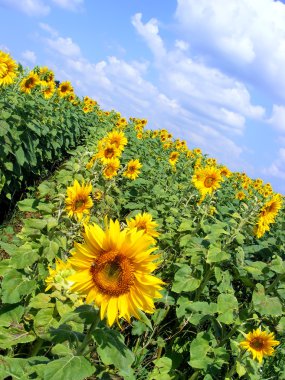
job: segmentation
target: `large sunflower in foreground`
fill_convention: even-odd
[[[253,359],[257,359],[261,363],[264,356],[271,356],[274,352],[274,346],[280,345],[280,342],[276,340],[273,333],[267,333],[266,331],[262,331],[259,329],[257,329],[247,334],[246,333],[246,337],[245,341],[240,342],[240,346],[253,354]]]
[[[154,298],[161,298],[160,290],[163,283],[160,279],[151,274],[159,265],[153,262],[160,256],[151,254],[157,247],[150,247],[151,239],[141,231],[134,229],[121,231],[119,222],[110,220],[103,231],[98,224],[85,225],[84,244],[75,243],[73,256],[70,261],[76,273],[68,278],[75,283],[70,289],[86,295],[86,303],[94,302],[100,309],[100,318],[107,317],[107,321],[110,326],[121,317],[130,322],[131,315],[140,318],[139,310],[149,313],[154,313]]]
[[[18,65],[17,65],[16,61],[14,61],[10,55],[10,54],[0,51],[0,86],[3,86],[12,84],[17,74],[17,69]]]
[[[76,179],[73,185],[67,188],[67,196],[65,200],[66,206],[66,210],[68,213],[69,217],[75,216],[79,222],[82,220],[84,214],[89,215],[90,209],[93,205],[93,202],[91,198],[90,194],[92,190],[92,184],[84,184],[80,185]]]

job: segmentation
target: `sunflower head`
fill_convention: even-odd
[[[111,160],[120,156],[121,154],[121,150],[117,148],[114,144],[112,144],[107,141],[104,143],[105,141],[105,140],[101,142],[100,146],[99,151],[97,154],[97,158],[100,158],[103,164],[106,164]]]
[[[110,326],[121,317],[130,322],[131,315],[140,318],[139,310],[149,313],[154,313],[154,298],[161,298],[160,290],[163,282],[151,274],[159,265],[153,261],[159,257],[152,254],[156,247],[150,247],[151,242],[148,236],[141,231],[134,229],[121,231],[119,221],[106,222],[105,231],[98,224],[85,225],[84,244],[75,243],[70,262],[76,273],[68,278],[75,283],[71,289],[86,295],[86,303],[94,302],[100,309],[101,320],[107,316],[107,321]]]
[[[30,94],[32,89],[34,89],[38,84],[39,86],[40,82],[39,78],[37,74],[33,72],[29,72],[31,73],[20,82],[20,90],[25,93],[28,94]]]
[[[47,291],[52,288],[59,291],[63,290],[68,291],[73,283],[67,278],[75,272],[70,263],[68,262],[64,262],[60,259],[58,258],[56,259],[55,268],[48,267],[49,271],[49,275],[45,280],[47,286],[45,290],[46,291]]]
[[[140,170],[142,166],[138,159],[134,159],[136,160],[130,160],[128,163],[127,168],[123,174],[123,176],[124,176],[130,179],[134,180],[139,176]]]
[[[179,152],[175,151],[173,152],[171,152],[169,158],[169,163],[173,166],[175,166],[179,156]]]
[[[69,96],[72,92],[73,94],[73,88],[70,82],[68,81],[67,81],[60,83],[60,84],[58,88],[58,92],[59,96],[63,98]]]
[[[257,359],[261,363],[264,356],[270,356],[275,352],[273,347],[278,345],[281,343],[275,339],[273,333],[268,333],[265,331],[261,331],[259,328],[245,335],[245,341],[240,342],[240,346],[253,354],[253,359]]]
[[[192,180],[192,181],[194,185],[199,191],[201,194],[203,200],[207,194],[211,194],[220,187],[220,184],[222,180],[222,177],[220,173],[220,170],[218,169],[214,166],[207,166],[204,168],[197,168],[194,173]]]
[[[10,55],[10,54],[4,52],[0,50],[0,87],[2,86],[6,86],[12,84],[17,75],[17,70],[18,66],[15,60],[14,61]]]
[[[120,150],[120,151],[124,149],[124,147],[127,143],[127,139],[125,136],[124,132],[115,130],[110,132],[109,132],[106,139],[107,143],[108,143],[115,146],[116,149]]]
[[[120,166],[120,162],[118,158],[110,158],[112,159],[108,160],[103,170],[103,175],[105,179],[111,179],[118,174],[117,172]]]
[[[80,222],[85,214],[87,216],[89,215],[91,207],[93,206],[93,202],[90,196],[92,189],[92,184],[84,184],[80,185],[76,179],[73,185],[67,188],[67,195],[65,201],[66,205],[66,209],[69,217],[74,217]]]
[[[157,229],[158,225],[155,221],[152,220],[152,215],[148,213],[144,212],[145,213],[140,213],[138,214],[133,218],[127,220],[127,224],[129,229],[135,228],[138,230],[142,230],[144,233],[152,238],[155,238],[159,236],[159,234],[156,229]]]

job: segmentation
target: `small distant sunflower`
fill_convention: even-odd
[[[125,136],[124,132],[115,130],[110,132],[109,132],[106,138],[106,141],[112,145],[114,145],[117,149],[122,150],[124,149],[124,147],[127,143],[127,139]]]
[[[60,83],[60,84],[58,88],[58,92],[59,96],[64,98],[65,97],[69,96],[72,92],[73,94],[73,88],[70,82],[68,81],[67,81]]]
[[[145,213],[140,213],[138,214],[133,218],[127,220],[127,224],[129,229],[135,228],[138,230],[142,230],[146,234],[152,238],[155,238],[159,236],[159,232],[155,229],[159,226],[158,225],[155,221],[152,220],[152,215],[148,213],[144,212]]]
[[[119,221],[111,221],[106,224],[104,231],[98,224],[85,225],[84,244],[76,243],[70,261],[76,273],[70,276],[69,280],[75,282],[71,289],[86,295],[86,303],[94,302],[100,309],[100,316],[102,320],[106,315],[108,325],[112,326],[119,318],[125,318],[129,323],[132,316],[140,318],[139,310],[149,313],[154,313],[154,304],[153,299],[162,297],[159,291],[162,287],[163,283],[160,279],[150,274],[157,268],[158,264],[153,262],[160,257],[152,254],[157,247],[150,247],[150,240],[148,236],[134,229],[121,231]]]
[[[246,196],[244,192],[243,191],[239,191],[238,193],[237,191],[235,198],[239,200],[243,200]]]
[[[177,161],[179,157],[179,152],[175,151],[173,152],[171,152],[169,158],[169,163],[173,166],[175,166]]]
[[[142,132],[138,132],[136,136],[138,140],[139,139],[142,139],[143,137],[143,133]]]
[[[272,198],[271,200],[267,201],[261,210],[260,215],[267,223],[273,223],[279,211],[282,207],[282,196],[279,194],[275,194]]]
[[[96,156],[98,158],[100,158],[103,164],[107,164],[110,160],[119,157],[121,154],[121,150],[118,149],[115,145],[108,143],[103,147],[101,148],[100,149]]]
[[[120,166],[120,162],[118,158],[111,158],[107,163],[104,168],[103,170],[103,174],[104,178],[109,179],[111,179],[118,174],[117,172]]]
[[[208,166],[204,168],[199,168],[195,170],[192,180],[194,186],[198,189],[202,196],[203,199],[207,194],[211,194],[220,187],[220,184],[222,180],[222,177],[220,173],[220,170],[213,166]]]
[[[46,291],[47,291],[52,288],[56,289],[57,290],[69,290],[73,282],[67,279],[69,276],[75,273],[74,269],[72,267],[70,262],[64,262],[60,259],[58,258],[56,259],[55,268],[48,267],[49,271],[49,275],[45,280],[47,286],[45,290]]]
[[[128,163],[126,171],[122,175],[130,179],[134,180],[138,177],[140,172],[140,167],[141,169],[142,165],[139,161],[140,160],[136,159],[134,160],[130,160]]]
[[[46,82],[42,83],[42,87],[41,91],[43,94],[45,99],[50,99],[53,95],[55,91],[55,83],[51,81],[50,82]]]
[[[6,86],[12,84],[14,80],[17,75],[17,70],[18,66],[15,60],[14,61],[10,55],[10,54],[0,51],[0,86]]]
[[[83,219],[84,214],[89,215],[90,209],[93,205],[93,202],[90,196],[92,189],[92,185],[90,184],[85,185],[85,184],[80,185],[77,180],[75,180],[73,186],[67,188],[67,196],[65,200],[66,205],[66,209],[69,217],[76,217],[79,222]]]
[[[31,73],[20,82],[20,90],[25,93],[28,94],[30,94],[32,89],[34,89],[40,82],[39,78],[37,74],[33,72],[29,72]]]
[[[273,333],[268,333],[265,331],[261,331],[259,328],[245,335],[246,338],[245,341],[240,342],[240,346],[253,354],[253,359],[257,359],[261,363],[264,356],[271,356],[274,352],[274,346],[280,345],[280,342],[276,340]]]
[[[231,171],[225,166],[224,166],[220,168],[220,173],[222,176],[227,178],[231,176]]]
[[[49,83],[50,82],[54,82],[55,77],[53,71],[48,68],[49,67],[43,66],[45,67],[41,67],[39,71],[40,79],[44,81]]]

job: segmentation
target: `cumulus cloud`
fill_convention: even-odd
[[[35,52],[30,50],[26,50],[21,54],[24,60],[30,63],[35,64],[37,59]]]
[[[46,42],[49,47],[58,53],[65,56],[69,57],[73,57],[80,56],[81,54],[80,47],[75,43],[73,41],[70,37],[65,38],[58,36],[60,37],[54,38],[46,38]]]
[[[274,104],[273,106],[271,118],[269,119],[268,120],[269,125],[270,124],[276,129],[284,133],[285,131],[285,107],[283,106]]]
[[[29,16],[45,16],[50,12],[50,8],[46,3],[45,1],[39,0],[0,0],[0,6],[4,6],[4,7],[24,13]]]
[[[189,0],[177,0],[176,18],[178,25],[188,37],[189,41],[198,51],[209,55],[213,59],[219,60],[220,64],[222,59],[227,69],[238,76],[244,76],[248,82],[253,80],[265,92],[269,88],[275,96],[285,99],[284,89],[285,81],[284,63],[285,59],[285,4],[279,1],[269,0],[233,0],[229,1],[219,0],[214,1],[208,0],[193,1]]]

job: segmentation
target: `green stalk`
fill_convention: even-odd
[[[212,275],[213,271],[213,267],[212,269],[211,265],[208,265],[208,267],[205,272],[205,274],[203,280],[200,285],[196,292],[195,299],[194,297],[194,302],[198,300],[200,297],[200,296],[208,282],[208,281]]]
[[[83,354],[86,348],[89,344],[92,338],[92,335],[94,331],[98,324],[100,318],[98,313],[97,315],[90,326],[81,345],[78,348],[76,352],[76,356],[79,356]]]

